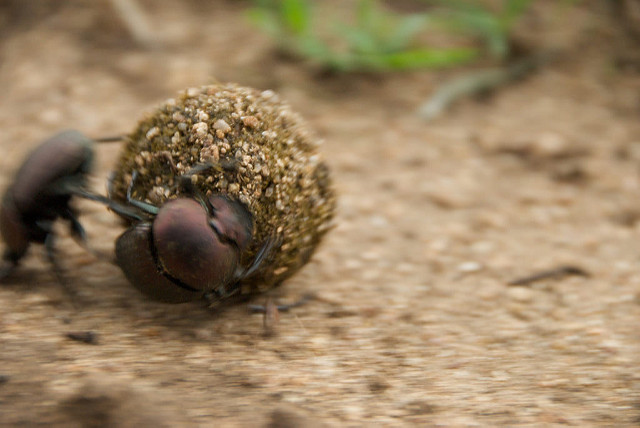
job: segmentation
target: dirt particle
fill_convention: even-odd
[[[245,116],[242,118],[243,124],[247,127],[252,128],[256,128],[258,127],[260,122],[259,121],[255,116]]]
[[[235,194],[234,195],[238,193],[240,189],[240,187],[238,183],[232,183],[227,187],[227,191],[231,194]]]
[[[152,128],[148,130],[148,131],[145,135],[146,138],[150,140],[151,139],[152,139],[160,134],[160,131],[158,127],[152,127]]]
[[[225,120],[221,119],[216,121],[213,125],[214,129],[218,130],[226,134],[230,131],[231,131],[231,127],[229,125]]]
[[[383,379],[381,378],[373,378],[369,380],[368,387],[371,392],[374,393],[378,394],[383,392],[390,388],[391,385]]]
[[[98,344],[98,336],[95,332],[91,331],[79,331],[77,332],[69,332],[65,334],[66,337],[72,340],[83,343],[95,345]]]
[[[410,414],[415,415],[426,415],[436,413],[438,410],[437,406],[431,404],[425,401],[414,401],[407,404],[405,408]]]
[[[508,294],[513,300],[524,303],[532,301],[534,296],[534,293],[532,289],[524,287],[512,287],[508,289]]]
[[[318,428],[326,426],[299,409],[288,406],[286,407],[281,407],[275,410],[271,413],[269,421],[265,424],[265,428]]]
[[[463,273],[470,273],[477,272],[483,269],[483,265],[481,263],[474,261],[467,261],[462,263],[457,266],[458,271],[462,272]]]
[[[192,128],[192,130],[198,138],[205,138],[208,132],[208,124],[204,122],[199,122],[195,124],[194,124]]]
[[[141,388],[132,386],[128,383],[121,383],[96,375],[91,377],[78,390],[59,404],[59,411],[68,418],[69,424],[90,428],[97,427],[134,427],[143,426],[166,427],[174,426],[175,421],[180,419],[175,412],[175,410],[168,407],[157,393]]]

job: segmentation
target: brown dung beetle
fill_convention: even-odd
[[[180,303],[205,298],[211,305],[240,293],[240,281],[253,275],[276,245],[277,239],[268,239],[248,267],[242,267],[239,260],[253,238],[253,217],[241,202],[220,194],[206,197],[192,184],[191,177],[200,171],[218,167],[214,165],[198,165],[179,180],[183,196],[167,201],[159,207],[132,198],[131,190],[138,175],[134,170],[127,193],[127,200],[130,206],[137,208],[138,214],[128,210],[123,212],[118,204],[110,206],[115,212],[132,221],[132,225],[116,240],[116,262],[130,282],[141,292],[152,299],[167,303]]]
[[[61,219],[68,221],[72,235],[83,247],[86,242],[85,232],[77,217],[78,213],[70,205],[71,197],[78,196],[112,205],[108,199],[90,192],[86,187],[86,178],[92,167],[94,142],[118,141],[121,137],[93,140],[74,130],[67,130],[53,136],[40,145],[29,155],[16,173],[13,183],[9,186],[4,195],[0,209],[0,233],[5,243],[3,258],[4,266],[0,266],[0,280],[8,276],[15,268],[26,253],[31,243],[44,244],[47,256],[60,283],[70,292],[55,255],[53,225],[56,220]]]

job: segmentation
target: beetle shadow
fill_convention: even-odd
[[[145,312],[144,320],[137,319],[137,327],[147,328],[151,327],[163,329],[170,334],[175,334],[188,340],[212,340],[230,335],[246,337],[248,339],[257,337],[256,326],[262,324],[262,317],[254,314],[249,310],[249,303],[264,303],[261,299],[254,299],[255,296],[244,296],[223,301],[220,305],[210,308],[205,300],[174,304],[168,304],[146,300],[144,296],[134,299],[128,299],[121,309],[133,314]]]
[[[32,292],[39,291],[46,288],[57,286],[55,275],[49,270],[45,270],[32,266],[20,265],[13,270],[13,271],[0,281],[0,288],[14,291],[25,292]]]

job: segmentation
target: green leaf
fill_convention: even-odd
[[[281,27],[279,21],[273,13],[267,10],[258,8],[254,8],[248,10],[246,14],[250,21],[255,25],[265,32],[270,36],[276,38],[280,38],[282,34]]]
[[[354,27],[343,24],[335,26],[335,31],[342,35],[342,36],[347,43],[347,47],[349,51],[365,54],[373,53],[379,50],[379,43],[373,36],[371,32],[362,29],[358,27]]]
[[[401,19],[390,34],[385,44],[385,50],[390,51],[397,51],[406,48],[417,35],[427,27],[428,21],[427,15],[419,14],[413,14]]]
[[[281,9],[281,15],[288,30],[295,35],[300,35],[305,33],[310,29],[311,16],[310,3],[306,0],[282,0]]]
[[[377,11],[377,5],[375,0],[359,0],[357,5],[356,16],[356,21],[358,27],[364,30],[373,30],[378,24],[379,14]]]
[[[435,18],[435,22],[454,30],[473,35],[483,40],[490,54],[495,57],[502,58],[508,54],[508,40],[509,34],[507,29],[499,16],[492,13],[493,12],[479,10],[470,12],[458,10],[447,11]]]
[[[503,24],[508,27],[517,19],[522,15],[530,4],[532,0],[503,0],[503,4],[502,19]]]
[[[297,48],[299,53],[320,63],[331,61],[332,53],[329,47],[324,42],[317,38],[310,36],[302,37],[297,39]]]
[[[447,10],[456,11],[475,14],[480,13],[489,13],[488,9],[481,3],[483,2],[468,0],[426,0],[427,3],[435,3],[440,5]]]
[[[425,48],[383,55],[378,57],[375,62],[383,64],[385,69],[392,70],[403,70],[423,68],[434,68],[438,67],[451,66],[467,62],[477,57],[478,53],[477,49],[469,48],[435,49]]]

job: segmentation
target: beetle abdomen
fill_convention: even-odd
[[[79,186],[84,184],[85,176],[90,170],[93,156],[92,141],[82,134],[74,130],[68,130],[59,133],[49,139],[35,149],[26,160],[16,174],[13,186],[10,190],[16,207],[22,214],[29,214],[34,212],[45,215],[47,211],[55,208],[46,206],[50,203],[54,205],[65,206],[68,202],[70,195],[65,185],[72,181]],[[56,212],[50,216],[54,218],[58,213]]]
[[[140,224],[125,231],[116,241],[116,259],[117,263],[131,283],[144,294],[156,300],[168,303],[179,303],[191,301],[196,299],[202,294],[199,290],[183,288],[175,281],[166,277],[157,265],[156,256],[152,250],[151,224]]]

